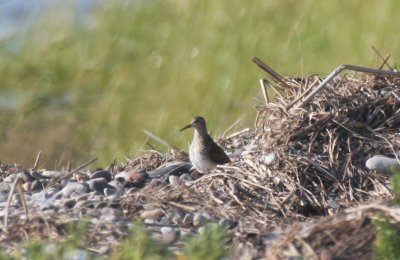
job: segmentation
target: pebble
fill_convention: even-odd
[[[37,180],[41,180],[45,179],[44,175],[43,177],[42,174],[36,171],[31,171],[31,176]]]
[[[126,173],[124,178],[126,182],[125,185],[125,187],[143,187],[147,177],[148,177],[147,173],[140,173],[135,171],[131,171]]]
[[[105,255],[109,253],[110,249],[110,247],[108,246],[101,246],[97,251],[98,254],[101,255]]]
[[[340,207],[340,206],[335,200],[329,199],[328,198],[328,203],[331,208],[335,209],[339,209]]]
[[[161,227],[160,231],[162,232],[160,233],[169,233],[175,231],[174,228],[170,227]]]
[[[60,171],[44,171],[40,174],[44,177],[50,179],[57,178],[61,177],[64,173]]]
[[[116,189],[120,189],[124,186],[125,182],[126,181],[122,178],[117,178],[117,179],[110,181],[108,184],[112,186]]]
[[[160,178],[163,176],[167,175],[169,176],[174,175],[178,175],[178,176],[184,173],[188,173],[190,170],[192,166],[190,163],[181,161],[173,161],[175,162],[170,162],[165,164],[154,170],[148,172],[149,177],[152,178]]]
[[[8,193],[10,189],[10,185],[8,183],[4,182],[0,182],[0,193]]]
[[[5,178],[4,177],[4,182],[7,183],[13,183],[15,180],[17,176],[16,174],[12,174],[10,175]]]
[[[262,155],[260,156],[260,160],[266,164],[267,165],[271,165],[275,162],[276,158],[275,154],[274,153],[270,153],[268,154]]]
[[[20,172],[16,175],[19,177],[25,182],[30,182],[34,180],[35,180],[27,171],[23,171],[21,172]]]
[[[77,182],[80,182],[87,181],[89,178],[86,174],[78,172],[79,173],[75,173],[74,172],[73,177]]]
[[[99,209],[108,207],[109,203],[106,201],[102,201],[95,203],[94,207],[95,209]]]
[[[73,199],[70,199],[62,201],[61,206],[67,209],[73,208],[77,202],[77,201]]]
[[[149,219],[156,220],[160,218],[160,216],[164,214],[163,210],[159,209],[151,209],[143,211],[140,215],[142,219]]]
[[[90,175],[90,179],[92,179],[103,178],[107,180],[107,182],[110,182],[112,179],[112,175],[109,171],[105,170],[99,170],[97,171],[96,171]]]
[[[238,222],[230,219],[228,219],[224,218],[226,219],[221,219],[218,223],[219,225],[224,226],[230,229],[231,229],[237,226]]]
[[[31,185],[31,190],[35,191],[39,190],[43,190],[46,185],[47,185],[47,181],[43,180],[44,181],[34,180]]]
[[[86,182],[89,186],[89,188],[93,191],[100,192],[98,193],[104,194],[104,189],[106,188],[111,189],[115,189],[115,188],[107,183],[104,182],[107,181],[103,178],[99,178],[97,179],[93,179]]]
[[[89,190],[89,185],[85,183],[68,183],[62,190],[62,194],[66,197],[75,197],[82,194],[87,193]]]
[[[112,208],[107,207],[99,209],[100,211],[102,221],[110,222],[114,222],[118,220],[118,218],[122,217],[122,212],[119,210],[114,209]]]
[[[234,152],[229,155],[229,157],[233,158],[238,157],[241,155],[242,155],[242,153],[246,150],[243,148],[237,148],[239,149],[235,149]]]
[[[169,176],[168,180],[169,180],[170,185],[175,188],[178,187],[180,187],[183,183],[183,182],[178,176],[172,175],[173,176]]]
[[[85,193],[83,194],[82,194],[78,196],[77,195],[74,199],[77,201],[81,201],[86,200],[89,198],[90,194],[86,193]]]
[[[94,208],[95,201],[91,200],[87,200],[83,201],[77,201],[75,205],[74,204],[74,208],[78,209],[81,208]]]
[[[66,250],[63,255],[63,259],[71,259],[78,260],[87,259],[91,256],[89,256],[87,251],[82,249],[73,249],[71,250]],[[52,255],[54,255],[53,253]]]
[[[152,236],[152,238],[156,240],[158,242],[165,245],[168,245],[174,242],[179,236],[179,235],[178,231],[172,228],[168,227],[162,227],[161,230],[161,234],[157,234],[153,233]]]
[[[3,193],[0,193],[0,203],[6,202],[7,198],[8,198],[7,194]]]
[[[376,155],[371,158],[369,158],[366,162],[366,167],[371,170],[376,170],[377,172],[384,173],[391,173],[393,168],[398,171],[400,170],[400,166],[398,161],[394,158],[390,158],[385,156],[380,155]]]
[[[101,214],[99,210],[90,208],[88,209],[86,209],[85,214],[85,215],[96,218],[100,218],[101,216]]]
[[[263,244],[267,244],[272,241],[276,239],[279,235],[280,234],[274,233],[273,232],[268,234],[262,235],[261,234],[260,239]]]
[[[103,191],[105,196],[111,196],[117,194],[118,190],[114,188],[110,188],[106,187]]]
[[[193,219],[193,225],[196,227],[203,226],[208,221],[212,219],[210,215],[206,212],[198,212],[194,214]]]
[[[162,180],[158,179],[151,179],[150,183],[148,185],[149,187],[160,186],[164,184],[164,182]]]
[[[181,178],[179,179],[186,182],[187,181],[191,181],[191,178],[189,174],[185,173],[186,174],[182,174],[179,178]]]
[[[118,173],[114,176],[114,179],[121,178],[125,179],[125,176],[127,172],[126,171],[122,171]]]
[[[202,174],[196,170],[192,170],[190,174],[192,180],[194,180],[198,179],[204,175]]]

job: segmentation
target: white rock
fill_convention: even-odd
[[[273,153],[268,153],[270,154],[261,155],[260,158],[266,165],[271,165],[275,162],[276,158],[275,154]]]
[[[376,155],[366,161],[366,167],[371,170],[376,170],[377,172],[386,173],[391,173],[393,169],[396,170],[400,170],[400,165],[397,159],[384,156],[380,155]]]
[[[173,187],[178,187],[182,185],[183,183],[184,182],[180,179],[179,178],[179,177],[172,175],[171,177],[170,175],[168,179],[170,184]]]

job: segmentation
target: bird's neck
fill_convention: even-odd
[[[194,138],[198,138],[199,137],[203,138],[208,135],[207,130],[206,128],[196,128],[194,132]]]

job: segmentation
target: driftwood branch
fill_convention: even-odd
[[[320,91],[327,86],[327,85],[332,79],[338,75],[344,70],[350,70],[360,72],[375,74],[379,75],[392,76],[399,76],[400,78],[400,72],[391,70],[385,70],[369,68],[359,66],[344,64],[342,65],[341,65],[330,74],[309,94],[302,101],[298,106],[297,104],[297,108],[302,108]],[[295,103],[292,103],[288,108],[292,107]]]
[[[269,66],[263,62],[263,61],[256,57],[253,57],[252,60],[254,63],[264,71],[271,75],[271,77],[275,79],[277,81],[281,83],[285,86],[288,87],[286,83],[285,84],[284,79],[282,76]]]

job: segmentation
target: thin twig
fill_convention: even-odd
[[[227,128],[222,135],[222,137],[226,137],[227,133],[231,131],[234,127],[240,123],[241,119],[239,117],[239,119],[234,122],[234,123]]]
[[[266,88],[267,80],[265,79],[260,79],[260,85],[263,95],[266,106],[269,102],[270,103],[267,90]]]
[[[28,209],[27,207],[25,198],[24,193],[22,190],[22,187],[21,182],[20,180],[17,184],[16,189],[17,187],[17,191],[19,195],[20,203],[21,203],[25,213],[27,219],[29,219]]]
[[[386,65],[387,65],[390,70],[394,70],[393,69],[387,62],[390,57],[390,55],[386,55],[388,56],[385,58],[381,55],[381,53],[377,50],[375,46],[372,46],[372,48],[377,55],[383,60],[381,67],[380,65],[381,70],[383,66]]]
[[[33,170],[36,170],[41,156],[41,153],[43,152],[39,151],[36,158],[33,168]]]
[[[256,57],[254,57],[253,56],[252,61],[263,70],[269,74],[277,81],[281,83],[286,87],[289,87],[284,81],[282,76],[274,70],[269,66],[263,62],[263,61]]]
[[[20,178],[21,177],[17,176],[9,193],[9,194],[6,205],[4,211],[4,229],[7,229],[8,225],[8,222],[9,208],[13,194],[18,182],[20,182]]]
[[[53,186],[60,181],[64,179],[70,178],[72,175],[85,167],[90,164],[97,160],[97,158],[93,158],[70,172],[60,177],[55,179],[48,184],[46,188],[49,188]]]
[[[248,184],[262,189],[271,192],[273,192],[274,191],[268,188],[257,184],[244,179],[233,175],[231,174],[219,173],[215,173],[213,174],[209,174],[205,175],[198,179],[194,181],[190,182],[190,184],[194,184],[201,181],[202,180],[208,178],[210,178],[218,176],[230,177],[241,181]]]
[[[151,138],[170,149],[175,151],[176,152],[183,152],[182,150],[170,144],[164,140],[152,133],[146,130],[143,130],[143,131],[147,136]]]

